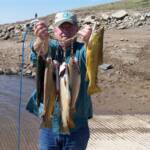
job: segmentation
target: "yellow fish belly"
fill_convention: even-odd
[[[93,94],[101,91],[100,87],[98,87],[97,82],[98,67],[101,63],[102,65],[103,59],[103,42],[104,28],[100,28],[100,29],[93,33],[92,33],[91,37],[92,36],[87,46],[86,53],[86,70],[87,68],[86,79],[90,80],[89,81],[89,83],[87,92],[90,96],[91,95]]]

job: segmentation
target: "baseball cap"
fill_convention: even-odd
[[[64,12],[60,12],[56,13],[54,22],[54,26],[58,26],[57,27],[64,23],[64,22],[68,22],[72,24],[78,23],[77,22],[77,18],[75,14],[71,12],[66,11]]]

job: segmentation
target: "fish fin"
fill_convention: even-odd
[[[95,93],[101,92],[101,88],[97,86],[89,86],[87,91],[88,95],[91,95]]]
[[[61,128],[61,132],[65,133],[69,133],[69,129],[72,128],[76,127],[75,126],[75,125],[72,119],[71,120],[71,116],[67,121],[67,126],[63,126],[62,124]]]
[[[69,128],[67,124],[67,126],[63,126],[63,123],[61,123],[61,126],[60,131],[63,133],[69,133]]]
[[[72,109],[71,107],[70,113],[72,114],[76,112],[76,110],[74,106]]]
[[[86,77],[85,78],[87,82],[89,79],[87,71],[86,73]]]
[[[69,127],[68,126],[64,127],[62,125],[61,130],[61,132],[64,133],[69,133]]]
[[[75,126],[75,125],[72,118],[70,116],[67,122],[68,124],[69,129],[70,128],[74,128]]]
[[[50,128],[52,126],[51,123],[51,119],[47,119],[49,120],[42,120],[41,125],[40,123],[40,128]]]

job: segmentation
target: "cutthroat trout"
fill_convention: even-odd
[[[51,123],[52,115],[54,109],[54,105],[56,97],[56,86],[53,74],[54,72],[54,66],[51,58],[49,56],[46,60],[46,65],[44,77],[44,102],[43,100],[44,106],[43,121],[42,120],[41,127],[43,127],[47,128],[51,127]]]
[[[71,92],[71,103],[70,107],[72,113],[73,112],[75,111],[75,106],[77,98],[79,93],[81,80],[80,70],[78,62],[76,57],[72,56],[71,58],[70,56],[70,60],[68,65],[69,69],[69,81]]]
[[[74,124],[71,118],[70,112],[71,96],[69,86],[69,79],[68,68],[66,63],[63,63],[60,67],[60,73],[59,71],[60,79],[60,96],[61,112],[62,127],[61,131],[67,133],[69,132],[69,128],[73,128],[74,126]]]
[[[87,70],[86,79],[90,80],[89,81],[88,89],[87,93],[90,95],[96,93],[96,92],[100,92],[101,90],[97,85],[97,78],[98,70],[98,66],[102,64],[103,60],[103,40],[104,32],[104,28],[100,28],[97,30],[93,30],[91,36],[89,40],[89,43],[87,44],[86,55],[86,66]]]

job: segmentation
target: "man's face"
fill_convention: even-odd
[[[55,27],[54,30],[54,34],[55,38],[61,41],[67,40],[68,39],[72,37],[77,33],[78,29],[77,25],[72,24],[68,22],[66,22],[62,24],[58,27]]]

